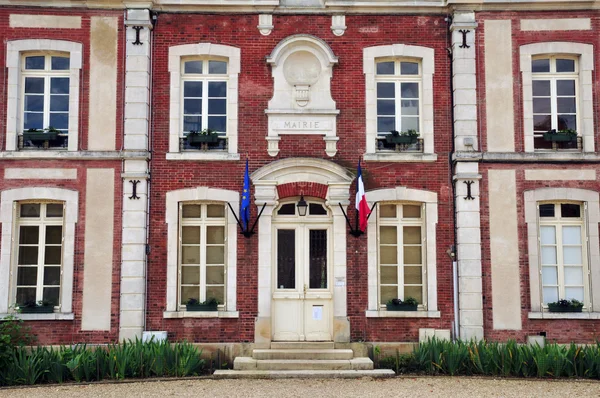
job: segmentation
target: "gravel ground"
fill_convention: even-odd
[[[581,397],[600,397],[600,382],[583,380],[563,380],[557,381],[455,377],[398,377],[391,379],[381,379],[377,380],[366,378],[355,380],[329,379],[319,380],[311,379],[257,380],[223,380],[201,379],[167,380],[129,383],[101,383],[85,385],[69,385],[0,389],[0,397],[29,398],[41,397],[48,398],[58,397],[62,398],[87,396],[124,398],[129,397],[248,397],[275,397],[279,398],[304,397],[388,397],[495,397]]]

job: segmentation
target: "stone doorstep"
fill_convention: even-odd
[[[374,370],[274,370],[218,370],[214,372],[213,377],[219,379],[262,379],[295,378],[315,378],[319,379],[332,378],[360,378],[364,377],[379,378],[387,378],[396,376],[393,370],[385,369],[378,369]]]
[[[291,360],[295,359],[308,360],[351,360],[354,356],[352,349],[254,349],[253,351],[252,358],[259,360]]]
[[[271,349],[335,349],[335,342],[271,342]]]
[[[234,360],[234,370],[238,371],[261,370],[274,370],[272,371],[286,370],[373,370],[373,363],[369,358],[361,357],[348,360],[300,360],[296,359],[292,360],[258,360],[248,357],[239,357]]]

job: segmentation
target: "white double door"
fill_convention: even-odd
[[[327,224],[300,223],[274,224],[274,265],[272,305],[272,322],[273,340],[280,341],[332,341],[332,314],[331,259],[330,251],[331,227]]]

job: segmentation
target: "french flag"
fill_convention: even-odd
[[[367,226],[367,221],[370,211],[366,198],[360,162],[360,158],[359,160],[358,167],[357,186],[355,204],[359,217],[359,227],[360,231],[364,232]]]

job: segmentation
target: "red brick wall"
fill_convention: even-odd
[[[256,27],[258,20],[257,15],[164,14],[159,15],[153,35],[153,145],[150,238],[151,251],[148,272],[148,301],[147,330],[167,330],[170,338],[198,341],[254,341],[254,321],[257,314],[257,259],[258,237],[238,238],[237,297],[240,319],[164,319],[162,313],[166,306],[165,292],[166,254],[165,195],[167,191],[202,186],[208,186],[241,191],[245,163],[212,161],[165,161],[165,154],[168,150],[170,77],[167,69],[169,46],[202,42],[218,43],[241,48],[241,72],[239,76],[239,153],[250,157],[250,173],[274,160],[293,157],[312,157],[326,159],[355,170],[359,158],[365,151],[365,93],[362,55],[364,47],[400,43],[430,47],[435,49],[434,99],[435,119],[434,127],[435,145],[438,161],[431,163],[394,163],[362,162],[366,190],[400,186],[437,192],[439,200],[439,220],[437,229],[438,301],[442,319],[366,319],[367,297],[367,236],[355,238],[348,234],[347,264],[348,310],[353,340],[398,341],[417,341],[419,327],[451,328],[452,315],[452,283],[451,262],[445,252],[454,241],[449,162],[448,157],[452,144],[450,83],[447,26],[443,16],[346,16],[346,24],[349,28],[343,36],[337,37],[330,30],[331,16],[273,15],[274,29],[270,36],[261,36]],[[337,120],[338,152],[334,158],[327,157],[322,137],[285,135],[280,142],[280,153],[274,159],[267,154],[267,118],[264,112],[272,95],[273,85],[271,69],[264,60],[279,42],[288,36],[299,33],[309,34],[322,38],[339,58],[339,64],[333,68],[331,91],[340,113]],[[280,193],[299,195],[281,186]],[[252,221],[258,210],[252,205]],[[349,217],[355,217],[351,208]]]

